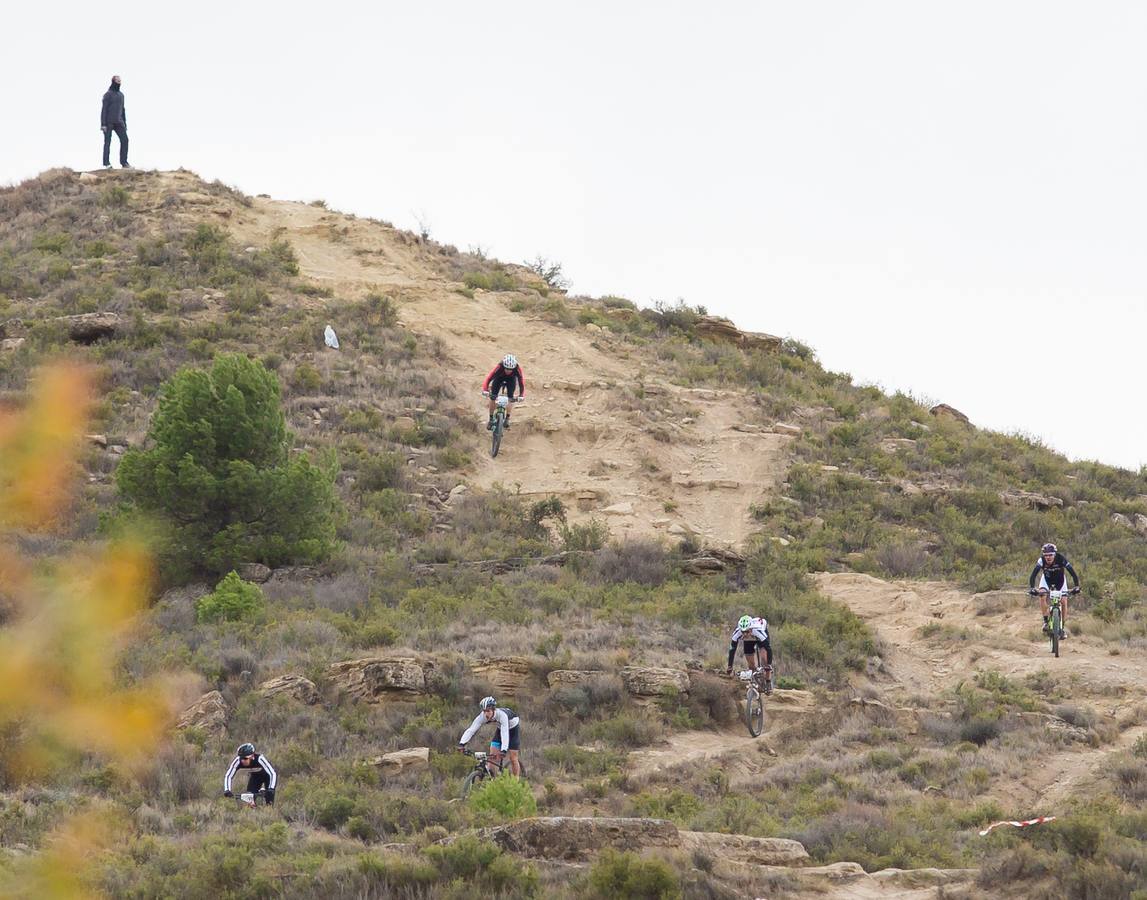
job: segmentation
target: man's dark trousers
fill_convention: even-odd
[[[110,150],[113,131],[119,137],[119,157],[120,165],[124,167],[128,166],[128,139],[126,126],[122,124],[108,125],[104,132],[103,166],[110,166]]]

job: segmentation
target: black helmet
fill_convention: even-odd
[[[235,753],[239,757],[254,756],[256,751],[253,743],[247,742],[240,745]]]

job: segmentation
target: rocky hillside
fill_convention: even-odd
[[[179,722],[147,771],[125,772],[90,752],[50,778],[8,777],[0,813],[6,869],[23,878],[76,808],[111,808],[126,831],[84,870],[85,883],[115,896],[448,896],[477,888],[524,896],[982,896],[1009,880],[1017,895],[1122,896],[1142,885],[1142,800],[1147,797],[1145,566],[1147,482],[1143,475],[1061,458],[1025,438],[980,431],[949,407],[926,408],[826,371],[800,342],[744,333],[694,307],[639,309],[623,298],[572,298],[527,267],[502,264],[372,221],[305,204],[250,198],[187,173],[55,171],[0,193],[0,376],[6,407],[18,407],[38,366],[59,355],[93,363],[101,384],[73,512],[52,535],[11,532],[6,543],[47,571],[62,554],[104,540],[125,512],[115,473],[123,454],[145,446],[163,385],[177,370],[237,351],[276,373],[295,452],[332,470],[338,499],[337,546],[319,562],[245,560],[239,574],[260,586],[250,613],[220,622],[204,618],[202,601],[223,573],[167,555],[152,610],[119,665],[125,684],[180,675]],[[528,791],[460,802],[456,796],[470,762],[450,752],[480,697],[492,691],[522,714]],[[731,624],[745,611],[761,611],[773,624],[780,678],[763,738],[751,739],[739,718],[742,690],[719,677]],[[1041,541],[1061,543],[1086,579],[1061,659],[1050,659],[1022,585]],[[218,799],[222,771],[240,740],[255,740],[284,778],[275,810],[245,811]],[[505,351],[522,360],[528,387],[500,456],[489,458],[479,384]],[[1051,825],[977,836],[990,821],[1057,814]],[[323,344],[327,324],[339,334],[339,350]]]

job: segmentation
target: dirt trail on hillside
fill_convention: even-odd
[[[447,349],[440,363],[460,405],[474,408],[474,431],[465,438],[473,463],[465,479],[485,488],[500,484],[528,495],[562,497],[573,520],[603,519],[614,536],[694,535],[705,544],[740,546],[754,529],[749,508],[774,488],[788,470],[790,437],[759,431],[738,431],[735,426],[760,420],[747,395],[734,391],[692,390],[671,385],[651,354],[641,353],[610,334],[560,326],[508,308],[516,293],[477,292],[472,300],[457,291],[461,285],[445,276],[437,252],[387,225],[304,204],[256,199],[251,207],[233,206],[226,226],[241,240],[258,246],[284,236],[295,249],[302,274],[329,286],[339,298],[355,298],[374,291],[393,294],[403,323],[416,334],[435,336]],[[515,409],[514,425],[497,460],[489,458],[481,383],[491,366],[507,352],[516,353],[527,379],[527,400]],[[164,174],[171,187],[180,187],[187,173]],[[623,388],[643,386],[641,402],[628,398]]]
[[[1023,590],[999,591],[974,595],[940,582],[889,582],[856,572],[814,575],[819,590],[852,609],[872,627],[882,644],[883,669],[891,681],[883,686],[890,696],[906,702],[914,696],[932,697],[974,678],[977,672],[993,670],[1017,680],[1045,669],[1059,680],[1068,679],[1071,695],[1067,702],[1092,708],[1115,738],[1097,749],[1078,742],[1038,759],[1016,780],[993,786],[993,795],[1048,811],[1064,796],[1081,792],[1100,777],[1112,754],[1129,749],[1147,728],[1138,724],[1119,730],[1119,724],[1141,704],[1147,704],[1147,651],[1120,646],[1118,655],[1111,655],[1112,644],[1075,633],[1062,644],[1059,660],[1050,655],[1048,641],[1041,636],[1038,603]]]
[[[636,776],[654,774],[683,766],[721,760],[726,771],[742,775],[753,775],[763,771],[762,755],[776,756],[773,744],[789,725],[803,717],[817,713],[815,699],[810,692],[802,690],[778,690],[765,700],[766,721],[764,734],[756,738],[750,736],[742,719],[722,729],[673,732],[661,743],[651,748],[633,752],[629,757],[630,773]],[[730,689],[737,699],[739,713],[743,712],[744,686],[738,685]]]

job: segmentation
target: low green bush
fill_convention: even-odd
[[[474,788],[468,798],[469,805],[478,814],[494,814],[504,820],[533,816],[537,814],[537,804],[530,786],[525,780],[507,775],[495,778],[486,779]]]
[[[265,601],[262,590],[259,585],[243,581],[235,571],[231,571],[219,582],[214,591],[200,598],[196,605],[197,617],[200,622],[250,621],[259,617],[265,611]]]
[[[587,879],[588,889],[585,896],[600,900],[674,900],[682,896],[678,874],[668,863],[660,859],[606,849],[592,866]]]

